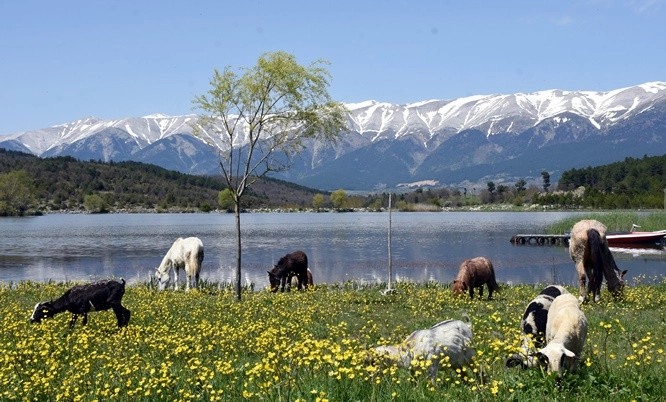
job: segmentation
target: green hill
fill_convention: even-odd
[[[136,162],[110,162],[92,161],[86,162],[70,157],[40,158],[32,155],[0,148],[0,176],[7,173],[21,171],[25,172],[30,181],[38,211],[83,210],[86,196],[98,195],[110,211],[136,211],[147,210],[170,211],[195,211],[216,209],[218,193],[226,187],[221,176],[195,176],[167,170],[157,166]],[[313,196],[319,191],[279,180],[264,178],[254,183],[243,200],[243,208],[303,208],[311,206]]]

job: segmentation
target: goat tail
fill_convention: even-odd
[[[124,286],[125,286],[126,282],[124,278],[120,277],[122,278],[119,278],[119,282]]]
[[[490,290],[495,291],[500,291],[500,288],[496,280],[494,269],[491,269],[490,273],[490,277],[488,281],[488,286]]]
[[[591,276],[590,280],[599,285],[601,284],[603,276],[603,267],[604,263],[603,250],[604,244],[598,231],[594,229],[590,229],[587,231],[589,254],[592,271],[588,276]]]
[[[490,288],[494,291],[500,291],[500,288],[495,278],[494,273],[489,283]]]

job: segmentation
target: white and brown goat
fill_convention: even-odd
[[[554,299],[564,294],[570,294],[564,287],[556,285],[549,285],[540,292],[528,305],[525,310],[521,321],[522,341],[521,348],[523,352],[514,354],[507,359],[506,364],[507,367],[515,367],[519,365],[523,368],[534,367],[539,363],[534,355],[535,350],[545,347],[545,336],[547,325],[548,313]]]
[[[624,277],[628,270],[621,271],[617,266],[609,247],[606,235],[607,229],[605,225],[595,220],[581,220],[574,225],[571,231],[569,242],[569,252],[578,274],[579,282],[579,300],[585,303],[588,299],[588,294],[592,294],[594,301],[599,303],[602,283],[605,277],[609,292],[616,298],[621,296],[625,283]],[[587,282],[587,293],[585,288]]]

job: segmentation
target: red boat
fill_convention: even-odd
[[[640,231],[614,232],[608,232],[606,236],[609,246],[613,246],[625,244],[664,244],[664,238],[666,235],[666,229],[661,231],[644,232]]]

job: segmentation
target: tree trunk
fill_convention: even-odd
[[[236,254],[236,285],[235,283],[236,297],[237,301],[241,301],[241,243],[241,235],[240,212],[240,201],[235,201],[235,216],[237,241]]]

